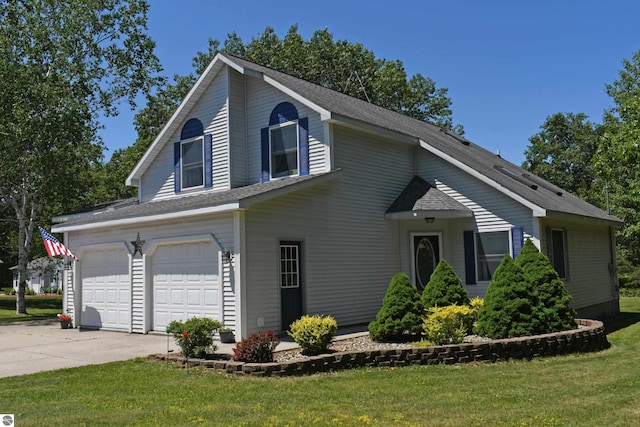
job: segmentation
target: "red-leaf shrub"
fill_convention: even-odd
[[[269,330],[261,332],[255,333],[238,343],[234,349],[233,360],[238,361],[256,363],[265,363],[273,361],[273,353],[275,349],[280,342],[280,340],[272,330]]]

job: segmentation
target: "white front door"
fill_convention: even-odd
[[[198,242],[196,243],[172,244],[159,246],[152,257],[153,279],[153,331],[164,331],[167,325],[174,320],[184,321],[193,317],[207,317],[222,320],[222,312],[221,307],[222,295],[218,272],[218,251],[211,242]]]
[[[123,330],[128,330],[131,322],[131,284],[129,276],[128,256],[124,249],[114,248],[88,252],[79,264],[81,270],[82,284],[82,304],[79,322],[81,326],[93,328],[103,328]]]

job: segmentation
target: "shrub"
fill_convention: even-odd
[[[449,264],[443,258],[438,264],[431,277],[421,296],[421,301],[424,308],[429,308],[437,306],[442,307],[456,304],[459,305],[468,305],[469,299],[460,279]]]
[[[265,363],[273,361],[273,353],[275,349],[280,342],[279,338],[275,334],[272,330],[267,330],[267,331],[255,333],[238,343],[233,350],[233,358],[235,361],[239,361],[255,363]]]
[[[522,268],[527,278],[538,293],[538,304],[535,310],[538,328],[534,333],[541,334],[573,329],[577,326],[574,320],[576,315],[575,311],[569,307],[570,296],[558,274],[553,268],[547,257],[538,250],[528,238],[520,253],[514,262]]]
[[[214,351],[215,347],[213,344],[213,335],[214,331],[223,326],[220,321],[208,318],[202,318],[194,317],[185,322],[177,321],[172,321],[167,327],[166,331],[173,334],[177,344],[185,357],[195,357],[200,358],[205,356],[209,350]]]
[[[509,255],[505,255],[496,271],[485,296],[483,305],[478,312],[478,318],[475,328],[475,333],[495,339],[533,335],[538,330],[537,317],[533,314],[537,304],[537,294],[530,281],[526,277],[524,272],[513,260]]]
[[[369,324],[369,331],[371,339],[375,341],[394,341],[401,340],[409,334],[421,334],[423,318],[423,309],[420,300],[420,295],[417,289],[411,282],[408,276],[404,273],[398,273],[393,277],[383,300],[383,304],[374,321]]]
[[[308,354],[317,354],[326,351],[337,331],[337,323],[333,317],[329,316],[324,317],[319,315],[310,316],[306,315],[297,320],[291,324],[289,334],[302,349],[303,353]]]
[[[469,332],[473,326],[474,318],[474,309],[468,306],[460,306],[456,304],[442,307],[437,306],[427,309],[429,313],[423,324],[423,329],[427,339],[437,345],[456,343],[460,343]]]

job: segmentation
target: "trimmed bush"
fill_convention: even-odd
[[[538,334],[557,332],[565,330],[576,329],[575,319],[576,312],[568,306],[571,298],[558,274],[553,268],[547,256],[540,252],[530,239],[527,239],[520,253],[514,262],[522,268],[527,278],[538,292],[538,306],[536,310],[536,315],[538,319]]]
[[[303,354],[308,354],[312,355],[321,353],[326,351],[337,331],[337,323],[334,318],[330,316],[310,315],[305,315],[291,324],[288,335],[292,337],[296,343],[301,346]]]
[[[443,258],[438,264],[431,276],[429,281],[422,293],[421,300],[423,307],[428,309],[436,306],[440,307],[452,305],[465,305],[469,304],[469,299],[460,279],[452,268]]]
[[[421,334],[423,318],[423,309],[420,300],[420,295],[417,289],[411,282],[408,276],[404,273],[398,273],[393,277],[383,300],[383,304],[376,317],[376,320],[369,324],[369,331],[371,339],[375,341],[397,341],[404,340],[409,335]]]
[[[483,304],[478,313],[478,319],[474,330],[476,334],[486,336],[493,339],[507,338],[534,335],[539,330],[537,317],[534,312],[537,307],[537,294],[524,272],[509,255],[505,255],[496,271],[485,296]]]
[[[233,350],[233,360],[238,361],[254,363],[267,363],[273,361],[273,353],[275,349],[280,342],[279,338],[275,334],[272,330],[268,330],[261,332],[255,333],[238,343]]]
[[[442,307],[436,306],[427,309],[429,313],[423,324],[424,333],[427,339],[436,345],[440,345],[456,343],[461,343],[473,326],[475,315],[474,309],[466,305],[460,306],[456,304]]]
[[[215,351],[216,347],[213,344],[213,333],[223,325],[220,321],[208,318],[203,318],[193,317],[185,322],[177,321],[170,322],[166,329],[167,333],[173,334],[177,344],[185,357],[193,357],[202,358],[210,351]]]

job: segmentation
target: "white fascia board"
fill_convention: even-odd
[[[176,123],[183,113],[185,109],[198,99],[191,99],[199,92],[206,89],[207,85],[211,82],[217,73],[212,73],[212,69],[221,62],[231,66],[235,69],[238,69],[237,63],[232,65],[228,60],[219,54],[217,54],[207,67],[170,118],[151,145],[145,152],[143,156],[126,179],[126,185],[139,185],[141,175],[146,170],[147,166],[157,155],[161,145],[164,143],[164,139],[173,131]]]
[[[289,88],[278,82],[270,77],[263,74],[262,77],[265,82],[271,85],[297,101],[305,105],[320,114],[322,120],[330,120],[332,117],[332,112],[323,108],[304,97],[293,91]]]
[[[424,149],[471,175],[526,207],[532,210],[534,217],[542,217],[546,216],[546,209],[539,206],[500,185],[493,180],[456,159],[430,145],[424,141],[420,139],[420,146]]]
[[[101,228],[125,226],[144,223],[177,219],[181,219],[203,215],[219,213],[230,212],[240,209],[238,202],[227,204],[183,211],[173,212],[164,214],[152,215],[141,217],[136,217],[99,222],[75,225],[70,225],[66,226],[63,224],[52,227],[52,232],[59,233],[64,232],[75,231],[92,230]]]

